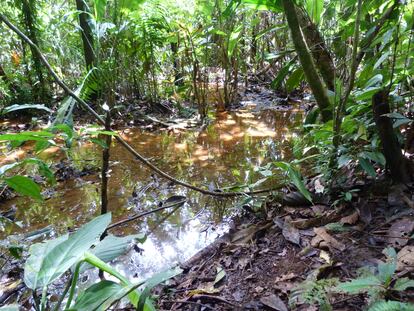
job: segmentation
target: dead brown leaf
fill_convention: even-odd
[[[284,302],[277,296],[273,294],[272,295],[264,297],[261,298],[260,301],[262,304],[274,310],[281,311],[288,311],[288,310]]]
[[[401,271],[407,268],[414,268],[414,246],[405,246],[398,252],[397,257],[397,271]]]
[[[314,228],[314,231],[316,235],[312,240],[311,243],[312,246],[318,248],[320,247],[322,242],[325,242],[328,247],[330,248],[332,247],[336,249],[342,251],[346,249],[345,245],[337,240],[329,234],[327,232],[325,228],[324,227],[320,227],[318,228]]]
[[[246,228],[236,231],[231,237],[231,244],[235,245],[239,245],[242,246],[250,243],[255,237],[257,233],[270,227],[273,224],[270,222],[263,224],[258,224],[252,225]]]
[[[400,248],[404,246],[408,243],[409,239],[408,238],[413,231],[414,229],[414,223],[411,219],[407,218],[404,218],[397,221],[392,224],[388,231],[388,235],[389,235],[388,241],[392,246],[396,248]]]
[[[359,213],[356,211],[351,214],[340,219],[340,223],[342,224],[346,224],[353,225],[358,222],[359,218]]]
[[[300,234],[299,230],[290,224],[290,218],[288,217],[287,216],[284,222],[282,230],[282,234],[286,240],[297,245],[300,245]]]

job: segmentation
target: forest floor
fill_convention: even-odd
[[[369,302],[367,296],[362,294],[351,296],[332,292],[337,280],[346,281],[358,277],[358,269],[363,267],[375,269],[380,261],[386,259],[382,251],[388,247],[393,247],[398,252],[396,273],[394,279],[405,277],[413,278],[414,258],[413,234],[414,226],[414,208],[409,188],[393,188],[382,181],[370,187],[364,187],[349,203],[343,204],[334,209],[327,205],[319,204],[311,206],[283,206],[268,201],[266,214],[256,215],[247,214],[234,220],[234,225],[228,234],[197,254],[182,266],[185,272],[176,278],[170,285],[158,288],[160,310],[299,310],[304,311],[323,310],[319,302],[326,298],[332,306],[333,310],[364,310]],[[388,298],[403,301],[414,302],[414,290],[407,290],[402,293],[392,292]]]

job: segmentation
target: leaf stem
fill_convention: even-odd
[[[69,295],[66,305],[65,310],[69,309],[75,293],[77,281],[79,276],[80,268],[80,267],[84,260],[81,260],[76,264],[74,272],[72,277]]]

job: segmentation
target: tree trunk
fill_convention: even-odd
[[[34,0],[21,0],[22,6],[23,20],[26,30],[27,28],[28,33],[27,35],[36,46],[39,46],[37,35],[37,31],[35,23]],[[35,87],[35,95],[40,98],[46,96],[46,88],[42,70],[42,64],[39,55],[33,47],[30,47],[31,51],[34,68],[37,78],[39,82],[39,87]]]
[[[181,69],[180,63],[178,57],[178,43],[176,42],[171,42],[171,44],[170,45],[173,59],[174,79],[174,85],[177,86],[182,86],[184,85],[183,76]]]
[[[8,78],[1,64],[0,65],[0,77],[3,81],[7,83],[8,82]]]
[[[85,0],[76,0],[76,6],[78,11],[82,11],[79,14],[79,23],[81,30],[81,36],[83,44],[85,62],[87,71],[96,65],[96,60],[94,50],[94,41],[93,37],[92,30],[89,23],[90,19],[88,8],[84,1]]]
[[[288,24],[291,31],[292,40],[293,42],[304,72],[305,76],[319,107],[323,122],[326,122],[332,119],[332,106],[329,100],[326,87],[323,83],[316,69],[314,61],[303,37],[296,12],[294,2],[290,0],[283,0],[283,6],[285,11]]]
[[[374,119],[380,136],[383,153],[393,181],[397,183],[405,183],[410,181],[410,174],[408,160],[403,156],[401,148],[396,135],[395,135],[392,122],[390,118],[383,115],[390,113],[390,107],[388,101],[388,92],[384,90],[378,92],[374,95],[372,100]]]
[[[306,12],[302,8],[297,8],[296,11],[298,17],[299,23],[302,29],[305,39],[315,61],[316,66],[324,81],[329,90],[334,91],[335,85],[335,67],[332,58],[324,41],[322,36],[317,27],[311,20]]]

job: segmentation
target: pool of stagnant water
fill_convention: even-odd
[[[109,209],[115,222],[138,213],[156,208],[158,204],[172,196],[183,196],[188,200],[183,206],[175,210],[168,209],[126,224],[111,232],[117,235],[143,233],[148,235],[146,241],[111,263],[122,273],[132,280],[142,279],[188,259],[227,230],[230,216],[237,212],[245,198],[225,199],[205,196],[157,177],[148,169],[135,160],[122,146],[114,143],[111,147],[109,183]],[[125,128],[119,132],[134,148],[164,171],[177,178],[199,186],[213,189],[253,183],[264,177],[256,169],[272,160],[289,160],[292,156],[292,138],[296,136],[295,129],[302,119],[302,112],[299,108],[286,111],[268,110],[255,111],[254,107],[247,107],[233,112],[220,113],[204,130],[168,131],[149,132],[138,128]],[[47,233],[42,238],[53,238],[90,220],[100,212],[100,193],[99,170],[97,173],[66,180],[47,190],[47,199],[41,202],[19,197],[0,203],[0,212],[16,210],[14,222],[0,222],[0,239],[6,240],[45,228]],[[70,163],[80,170],[87,166],[99,168],[101,161],[101,147],[90,143],[83,143],[72,147],[69,153]],[[43,153],[40,157],[51,163],[63,160],[61,152],[52,148]],[[0,158],[1,165],[11,158]],[[275,180],[282,176],[275,170]]]

